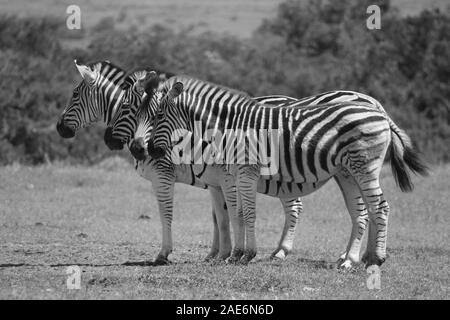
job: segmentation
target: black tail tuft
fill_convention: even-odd
[[[392,172],[395,180],[397,184],[403,192],[411,192],[413,189],[413,184],[411,180],[408,172],[405,166],[405,163],[396,150],[395,144],[391,142],[390,151],[390,157]]]
[[[410,170],[417,174],[424,176],[428,176],[429,172],[429,168],[420,158],[420,152],[409,147],[405,147],[403,158]]]
[[[411,192],[414,187],[409,174],[407,167],[413,172],[424,176],[428,175],[429,168],[427,166],[420,158],[420,153],[416,150],[408,146],[403,146],[400,144],[393,141],[390,147],[390,156],[392,171],[395,179],[400,188],[404,192]]]

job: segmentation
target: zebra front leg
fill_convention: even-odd
[[[223,177],[221,187],[226,203],[227,211],[232,223],[234,238],[234,246],[231,255],[226,262],[231,263],[237,263],[241,258],[244,253],[245,245],[245,235],[244,222],[242,214],[242,210],[237,206],[237,193],[235,181],[235,177],[227,172],[223,172]]]
[[[228,262],[233,264],[238,263],[244,254],[245,248],[245,225],[242,211],[242,207],[238,205],[238,199],[235,203],[235,209],[234,207],[235,216],[232,221],[234,234],[235,244]],[[232,210],[228,210],[229,213]],[[235,192],[236,196],[238,194]]]
[[[247,264],[256,256],[257,250],[255,230],[256,214],[256,201],[257,183],[260,173],[260,168],[256,165],[245,165],[238,168],[237,177],[238,202],[238,206],[243,208],[242,209],[245,227],[245,234],[246,246],[244,252],[244,254],[239,262],[242,264]]]
[[[211,248],[209,254],[205,257],[205,261],[210,261],[214,259],[217,255],[219,252],[219,231],[217,221],[216,214],[214,210],[214,202],[213,205],[212,211],[213,225],[213,240]]]
[[[282,203],[285,215],[285,222],[282,234],[277,248],[271,255],[271,259],[279,259],[283,260],[291,251],[293,247],[293,239],[294,241],[296,227],[299,215],[302,213],[303,209],[301,198],[297,198],[289,199],[280,198],[281,203]]]
[[[173,206],[174,184],[174,179],[157,179],[153,183],[153,187],[155,192],[158,203],[160,216],[162,225],[162,247],[157,257],[154,262],[154,265],[162,265],[169,264],[168,256],[173,251],[172,238],[171,228],[173,213]]]
[[[210,186],[209,190],[212,197],[216,221],[217,221],[219,237],[219,247],[217,259],[221,260],[225,260],[230,256],[232,247],[230,233],[229,222],[229,218],[226,204],[224,196],[221,188],[217,188]]]
[[[344,197],[344,200],[352,222],[352,228],[350,238],[346,249],[337,262],[338,268],[351,269],[356,264],[360,263],[360,251],[362,242],[368,219],[367,210],[359,188],[353,177],[345,170],[344,170],[335,176],[336,181]]]

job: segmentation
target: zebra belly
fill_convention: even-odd
[[[324,184],[330,180],[328,179],[319,182],[305,183],[300,183],[284,182],[272,180],[259,179],[257,186],[257,192],[270,196],[274,197],[283,198],[288,198],[301,197],[309,194],[315,191],[324,185]]]
[[[267,180],[260,178],[257,185],[257,192],[268,195],[269,196],[281,198],[288,198],[305,196],[315,191],[325,184],[331,177],[318,182],[298,183],[284,182],[272,180]],[[227,171],[227,166],[223,165],[193,165],[192,167],[194,172],[198,179],[199,179],[204,183],[211,186],[224,188],[225,190],[229,190],[235,186],[234,176]]]
[[[175,182],[180,183],[191,185],[200,188],[206,189],[208,186],[195,176],[190,165],[173,165],[174,168]],[[148,163],[147,161],[139,161],[135,166],[136,172],[143,178],[147,180],[152,182],[155,177],[162,174],[165,174],[152,163]]]

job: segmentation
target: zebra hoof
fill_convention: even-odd
[[[373,257],[375,258],[368,259],[365,263],[365,265],[366,269],[370,267],[371,266],[375,265],[379,267],[380,266],[385,262],[386,258]]]
[[[336,263],[340,264],[344,262],[346,259],[347,255],[347,251],[345,251],[341,253]]]
[[[227,263],[232,264],[237,264],[240,260],[241,258],[244,254],[244,250],[240,249],[233,249],[233,252],[232,252],[230,257],[228,258]]]
[[[153,263],[154,266],[156,266],[169,265],[171,262],[168,260],[169,259],[161,256],[158,256]]]
[[[218,253],[217,251],[213,252],[210,252],[204,259],[205,262],[209,262],[213,260],[217,257]]]
[[[273,252],[270,257],[271,260],[285,260],[286,256],[287,256],[288,252],[282,248],[280,248]]]
[[[366,269],[371,266],[374,265],[380,266],[385,262],[386,258],[387,257],[380,257],[375,254],[377,253],[371,253],[365,252],[361,260],[365,265]]]
[[[343,263],[338,264],[338,270],[340,271],[351,272],[355,271],[355,269],[353,264],[351,260],[348,259],[342,262]]]
[[[345,262],[345,258],[340,257],[336,262],[336,264],[338,267],[338,268]]]
[[[256,255],[256,253],[255,251],[245,250],[244,254],[240,260],[239,259],[239,264],[243,265],[247,265]]]
[[[221,261],[225,261],[230,257],[231,253],[232,252],[227,252],[229,253],[219,254],[218,255],[215,259]]]

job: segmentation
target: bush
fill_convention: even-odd
[[[57,119],[77,82],[81,80],[73,64],[73,57],[82,61],[108,59],[128,69],[139,67],[150,67],[171,72],[187,74],[242,90],[254,95],[283,94],[301,97],[328,90],[345,89],[367,93],[380,100],[394,120],[410,134],[431,161],[450,161],[450,59],[450,15],[436,11],[425,11],[415,17],[401,17],[390,5],[390,1],[356,0],[311,2],[288,0],[280,5],[276,18],[265,20],[250,39],[243,40],[232,36],[212,33],[194,34],[189,29],[176,32],[164,26],[156,25],[146,30],[115,28],[113,18],[105,18],[88,33],[81,34],[89,44],[86,49],[73,48],[80,40],[69,36],[61,27],[65,24],[52,19],[23,18],[0,16],[0,58],[2,73],[0,111],[0,163],[22,162],[37,163],[59,159],[73,162],[96,163],[111,154],[103,144],[103,127],[95,126],[80,131],[74,140],[64,140],[58,136],[54,127]],[[382,30],[371,31],[366,28],[366,9],[369,4],[379,4],[382,9]]]

